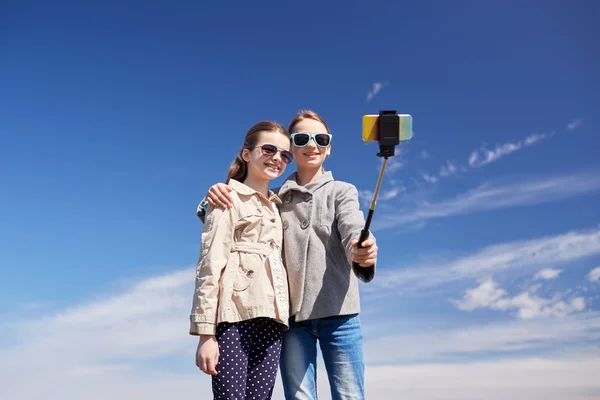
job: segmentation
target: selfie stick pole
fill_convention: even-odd
[[[399,130],[399,118],[395,110],[384,110],[379,112],[378,122],[379,134],[379,146],[380,150],[377,156],[384,159],[382,165],[377,183],[370,206],[365,225],[360,235],[357,247],[361,249],[363,243],[369,236],[369,230],[372,218],[376,205],[377,196],[380,189],[385,169],[387,164],[388,158],[395,155],[395,147],[400,143]],[[357,263],[353,262],[353,268],[361,267]]]

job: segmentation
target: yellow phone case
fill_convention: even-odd
[[[379,115],[364,115],[362,125],[362,137],[363,141],[379,141],[379,136],[378,119]],[[409,114],[399,114],[399,140],[402,141],[411,139],[413,135],[412,128],[412,116]]]

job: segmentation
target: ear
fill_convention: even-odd
[[[249,162],[250,160],[249,154],[249,150],[246,148],[244,148],[242,152],[241,156],[244,161]]]
[[[326,155],[328,158],[331,154],[331,146],[329,146],[326,151]]]

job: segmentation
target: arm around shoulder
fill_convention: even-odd
[[[336,195],[336,216],[338,229],[340,233],[343,247],[345,248],[348,261],[352,266],[352,240],[359,240],[360,234],[365,224],[365,220],[364,215],[360,209],[358,191],[354,185],[346,182],[336,182],[339,186]],[[354,272],[358,278],[364,282],[370,282],[374,277],[376,269],[375,265],[368,267],[353,267]],[[375,242],[375,236],[370,232],[370,238]]]

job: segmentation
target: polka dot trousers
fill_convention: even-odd
[[[283,326],[270,318],[256,318],[236,323],[220,323],[217,327],[216,338],[219,345],[219,360],[216,367],[218,374],[212,377],[212,387],[215,400],[228,400],[271,399],[272,394],[277,374],[280,355]]]

